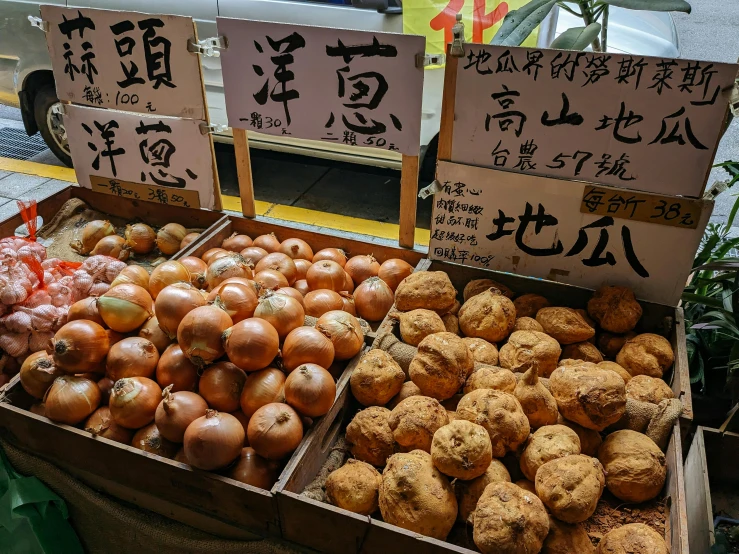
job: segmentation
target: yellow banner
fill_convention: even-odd
[[[452,41],[452,28],[456,21],[456,14],[461,11],[465,30],[465,41],[488,44],[502,23],[503,19],[508,12],[517,9],[526,4],[530,0],[403,0],[403,15],[404,33],[408,34],[425,35],[427,39],[426,52],[430,54],[446,53],[446,44]],[[523,46],[536,47],[538,28],[524,41]]]

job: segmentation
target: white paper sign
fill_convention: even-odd
[[[199,125],[204,122],[196,120],[144,115],[70,105],[66,105],[64,120],[77,179],[81,186],[91,188],[90,175],[113,178],[123,181],[168,187],[172,194],[185,190],[198,191],[201,206],[212,210],[214,202],[213,193],[214,182],[213,165],[209,137],[201,133]],[[144,200],[161,201],[158,197]]]
[[[466,44],[465,57],[458,61],[453,141],[451,161],[524,173],[582,180],[662,194],[701,197],[725,119],[728,100],[738,65],[624,55]]]
[[[423,91],[423,68],[416,67],[416,55],[424,55],[425,38],[420,36],[355,31],[224,18],[217,18],[219,35],[226,36],[228,47],[221,56],[229,126],[272,135],[283,135],[347,145],[379,148],[418,156],[420,148],[421,107]]]
[[[595,289],[604,284],[624,285],[632,288],[638,298],[670,306],[677,305],[713,206],[713,201],[702,201],[697,228],[689,229],[580,212],[585,184],[576,182],[506,172],[439,161],[437,175],[444,188],[434,198],[429,256],[435,259],[552,280]]]
[[[199,56],[187,51],[187,42],[196,36],[192,18],[172,15],[155,15],[129,12],[42,5],[41,18],[48,23],[47,42],[51,57],[58,98],[79,104],[166,116],[205,119],[205,114]]]

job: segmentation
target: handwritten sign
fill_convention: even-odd
[[[627,220],[608,215],[581,213],[581,205],[586,184],[461,165],[440,161],[436,172],[443,189],[434,196],[429,254],[432,258],[462,264],[544,278],[594,289],[605,283],[630,286],[641,299],[672,306],[678,303],[713,205],[712,201],[698,201],[701,208],[697,215],[698,225],[692,229]]]
[[[634,221],[639,221],[688,229],[694,229],[698,227],[703,206],[703,201],[681,197],[662,196],[639,193],[634,191],[591,185],[587,185],[584,189],[580,209],[581,213],[607,216]]]
[[[64,120],[76,175],[81,187],[92,188],[91,175],[156,187],[168,187],[181,191],[193,191],[198,194],[200,205],[212,209],[214,202],[213,186],[214,178],[209,136],[202,134],[199,125],[204,122],[196,120],[144,115],[70,105],[66,105]]]
[[[268,134],[318,140],[339,144],[377,148],[413,155],[419,155],[420,144],[421,105],[423,93],[423,69],[416,66],[416,56],[424,54],[425,41],[423,37],[293,25],[224,18],[217,18],[219,34],[226,37],[229,46],[221,55],[227,113],[230,126]]]
[[[139,113],[205,119],[205,113],[199,57],[187,50],[187,42],[196,38],[193,18],[170,15],[153,15],[140,13],[43,5],[41,9],[41,17],[48,25],[47,39],[58,97],[63,100],[89,106],[111,108]]]
[[[582,180],[656,193],[699,197],[702,193],[725,119],[728,98],[739,65],[624,55],[465,44],[465,57],[458,62],[451,161],[530,174]]]
[[[179,206],[189,208],[200,208],[198,192],[190,190],[181,190],[169,187],[164,187],[132,183],[90,174],[91,187],[94,191],[109,195],[137,200],[143,200],[162,204]]]

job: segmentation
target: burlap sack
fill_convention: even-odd
[[[283,541],[256,537],[253,541],[226,540],[184,525],[151,512],[143,510],[96,492],[54,465],[15,447],[4,439],[0,439],[0,444],[16,470],[25,475],[35,475],[66,502],[70,516],[70,520],[87,552],[94,554],[128,553],[143,554],[161,554],[167,552],[175,552],[179,554],[235,554],[239,553],[270,554],[306,554],[311,551]]]

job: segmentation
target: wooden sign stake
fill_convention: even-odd
[[[419,156],[414,156],[402,155],[400,202],[399,231],[399,242],[400,246],[408,248],[413,248],[415,243],[415,235],[417,204],[418,181],[419,165]]]
[[[242,209],[242,213],[245,217],[254,218],[256,214],[252,172],[248,139],[246,130],[238,128],[233,128],[234,148]]]

